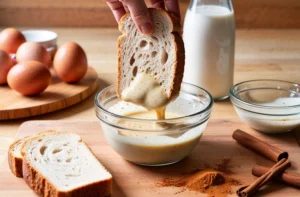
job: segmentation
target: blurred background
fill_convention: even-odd
[[[0,0],[0,26],[17,26],[40,27],[116,27],[117,25],[109,9],[104,0]],[[232,0],[235,12],[236,24],[236,28],[300,28],[300,0]],[[187,10],[190,0],[179,0],[181,5],[182,18],[184,18],[185,12]]]

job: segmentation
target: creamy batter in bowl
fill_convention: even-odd
[[[143,107],[119,100],[116,95],[116,85],[111,86],[101,91],[95,96],[96,114],[99,119],[106,139],[111,147],[120,155],[127,160],[137,164],[153,166],[166,165],[177,162],[189,155],[198,143],[205,129],[211,113],[211,109],[213,105],[213,100],[211,96],[206,90],[190,84],[182,83],[181,90],[179,96],[166,107],[166,120],[157,120],[155,111],[149,111]]]
[[[256,130],[266,133],[278,133],[287,132],[299,126],[300,126],[300,84],[285,81],[275,80],[253,80],[251,81],[246,81],[235,85],[231,88],[230,95],[231,102],[233,103],[235,109],[241,120],[242,120]]]

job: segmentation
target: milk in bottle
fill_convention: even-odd
[[[186,58],[184,78],[183,81],[199,86],[209,91],[215,100],[221,100],[228,97],[230,89],[233,84],[234,58],[235,32],[234,12],[230,0],[191,0],[190,6],[188,9],[185,17],[183,33],[183,38],[185,46]]]

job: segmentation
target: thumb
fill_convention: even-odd
[[[131,16],[133,20],[140,32],[141,32],[144,34],[150,34],[152,31],[152,24],[149,13],[148,9],[144,1],[145,0],[121,0],[123,4],[125,4],[128,8],[130,12]]]

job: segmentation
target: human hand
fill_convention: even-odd
[[[144,0],[106,0],[107,3],[110,8],[111,9],[116,20],[118,22],[123,15],[127,12],[130,12],[131,16],[139,31],[145,34],[150,34],[152,31],[152,24],[146,4]],[[160,8],[165,9],[180,19],[180,13],[178,0],[149,0],[152,8]]]

